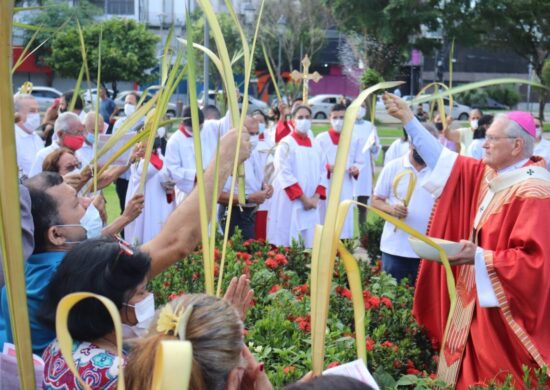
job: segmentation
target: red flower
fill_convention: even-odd
[[[429,375],[430,379],[435,380],[437,379],[437,374],[433,373]]]
[[[284,374],[287,375],[291,374],[295,372],[295,367],[293,366],[288,366],[283,369]]]
[[[368,351],[372,351],[373,350],[375,346],[375,342],[371,338],[367,338],[366,343],[366,348]]]
[[[173,293],[171,294],[170,294],[168,298],[169,298],[169,301],[172,301],[178,297],[178,295],[174,293]]]
[[[243,244],[243,246],[248,247],[250,246],[253,241],[252,239],[248,239],[250,240],[246,240]]]
[[[265,265],[270,268],[272,269],[276,269],[278,265],[278,264],[274,259],[270,258],[269,258],[265,261]]]
[[[170,287],[171,283],[169,281],[165,281],[163,284],[164,287]]]
[[[194,272],[192,275],[192,280],[195,281],[199,279],[200,277],[200,276],[199,272]]]
[[[219,274],[219,265],[215,264],[214,271],[214,276],[216,276],[216,278]]]
[[[270,295],[278,291],[281,287],[280,285],[275,285],[270,289],[268,294]]]
[[[258,257],[262,257],[263,255],[264,254],[260,251],[258,251],[254,253],[254,256]]]
[[[376,296],[371,296],[365,303],[365,309],[375,308],[379,308],[380,304],[380,298]]]
[[[220,253],[218,248],[215,248],[214,251],[214,258],[215,260],[219,260],[220,258]]]
[[[304,295],[308,293],[309,291],[309,287],[307,283],[305,283],[307,284],[299,285],[293,288],[293,292],[297,295]]]
[[[296,323],[297,323],[300,329],[301,330],[307,333],[311,331],[311,326],[310,319],[311,321],[309,314],[308,316],[304,316],[296,317],[294,321]]]
[[[385,297],[382,297],[381,299],[381,303],[385,305],[387,307],[391,309],[393,306],[392,302],[389,298]]]
[[[394,344],[390,341],[384,341],[381,345],[382,347],[386,347],[390,348],[394,346]]]
[[[277,251],[275,250],[270,250],[272,251],[268,251],[267,254],[268,257],[275,257],[277,253]]]
[[[400,363],[399,359],[395,359],[393,363],[394,368],[396,368],[397,369],[401,367],[401,361]]]
[[[350,300],[352,299],[352,295],[350,290],[346,288],[339,286],[337,287],[336,288],[336,293],[341,296]]]
[[[278,255],[275,255],[274,259],[279,265],[283,265],[283,266],[288,264],[288,260],[287,259],[284,255],[280,254],[276,254]]]
[[[417,375],[421,374],[421,371],[418,370],[414,368],[407,368],[406,372],[407,372],[408,375]]]
[[[246,328],[243,328],[243,336],[246,336],[244,337],[248,336],[249,332]]]
[[[340,364],[341,363],[334,361],[336,362],[330,362],[332,363],[328,364],[327,369],[333,368],[339,366]]]

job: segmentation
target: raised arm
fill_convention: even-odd
[[[154,239],[140,246],[142,250],[149,253],[151,257],[151,277],[155,276],[179,260],[184,258],[195,249],[201,237],[200,230],[199,195],[198,188],[195,188],[184,201],[169,217],[160,233]],[[220,150],[220,158],[218,184],[219,188],[223,187],[232,170],[238,134],[236,130],[231,130],[221,139]],[[205,173],[205,184],[206,201],[209,217],[211,212],[209,207],[212,203],[212,196],[214,189],[215,164],[212,160]],[[249,134],[245,130],[241,137],[241,144],[239,161],[243,162],[250,154]]]
[[[430,168],[434,168],[444,148],[417,119],[405,101],[393,94],[385,93],[383,97],[384,103],[388,114],[400,120],[403,124],[405,129],[409,136],[410,140],[422,158]]]

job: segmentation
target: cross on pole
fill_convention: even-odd
[[[291,78],[295,81],[303,81],[303,104],[306,105],[308,104],[308,93],[309,87],[308,85],[310,80],[311,80],[317,83],[323,78],[317,71],[313,73],[309,74],[309,69],[311,62],[307,53],[301,62],[303,66],[303,73],[298,72],[300,71],[294,70],[291,74]]]

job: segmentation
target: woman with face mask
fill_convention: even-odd
[[[270,243],[279,246],[289,246],[293,240],[303,239],[306,248],[311,248],[313,241],[314,227],[320,221],[318,207],[319,200],[326,197],[327,180],[326,173],[322,163],[322,154],[318,147],[314,145],[311,135],[311,109],[306,106],[297,106],[293,112],[294,131],[280,141],[276,149],[274,160],[275,176],[273,185],[274,191],[270,210],[268,214],[267,231],[267,238]]]
[[[125,243],[110,239],[95,239],[83,242],[67,253],[48,285],[39,318],[50,329],[55,330],[55,319],[57,306],[60,300],[68,294],[81,291],[94,293],[107,297],[116,305],[120,312],[125,337],[133,337],[141,335],[148,326],[155,313],[154,300],[153,295],[146,290],[147,276],[150,270],[150,256],[130,247]],[[110,315],[102,304],[96,300],[88,299],[77,304],[70,312],[68,322],[69,331],[73,339],[73,357],[80,375],[93,389],[114,389],[118,380],[118,361],[114,328]],[[56,338],[45,350],[43,356],[45,362],[44,377],[44,389],[65,388],[79,388],[77,381],[69,370],[63,357]]]

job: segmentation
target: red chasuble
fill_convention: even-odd
[[[466,389],[473,383],[503,380],[511,372],[517,389],[522,387],[522,364],[534,368],[550,364],[550,239],[547,228],[550,218],[550,183],[539,179],[529,179],[497,193],[487,209],[477,229],[477,243],[484,251],[490,280],[499,302],[499,307],[489,308],[481,307],[477,298],[474,265],[452,267],[456,282],[458,301],[451,319],[450,330],[440,358],[439,376],[457,384],[456,389]],[[471,239],[474,219],[479,206],[488,189],[486,180],[494,177],[495,172],[481,162],[458,156],[446,185],[434,208],[428,232],[429,236],[452,240]],[[441,346],[450,307],[444,269],[439,263],[423,260],[416,285],[413,313],[420,324],[425,326],[434,344]],[[544,161],[534,156],[526,165],[544,166]],[[461,338],[465,341],[460,345]]]

